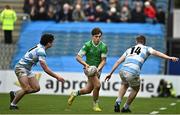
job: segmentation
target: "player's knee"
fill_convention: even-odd
[[[27,87],[23,88],[24,92],[27,93],[31,92],[31,90],[32,90],[30,86],[25,86]]]
[[[96,84],[94,88],[95,89],[99,90],[101,86],[100,82],[99,84]]]
[[[140,87],[140,85],[136,86],[131,87],[135,90],[138,91],[139,91]]]
[[[91,93],[93,91],[91,90],[87,90],[87,94]]]
[[[34,88],[33,87],[33,92],[39,92],[40,91],[40,87],[39,86]]]
[[[89,88],[84,91],[88,94],[92,92],[94,90],[91,88]]]

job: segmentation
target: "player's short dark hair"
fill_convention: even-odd
[[[141,35],[137,36],[136,39],[137,43],[140,43],[145,45],[146,44],[146,40],[145,36]]]
[[[91,35],[96,35],[100,33],[101,33],[102,36],[102,32],[100,28],[97,27],[95,28],[91,31]]]
[[[41,37],[40,44],[45,46],[49,43],[52,43],[54,39],[54,36],[51,34],[43,34]]]

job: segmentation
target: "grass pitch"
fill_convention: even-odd
[[[67,107],[67,102],[68,96],[54,95],[26,95],[18,104],[18,105],[20,109],[18,110],[9,110],[9,94],[0,94],[0,114],[120,114],[113,111],[114,102],[116,98],[117,97],[100,97],[100,107],[101,107],[103,111],[101,112],[94,112],[92,109],[92,97],[86,96],[81,96],[76,98],[72,106],[68,110]],[[132,103],[131,107],[132,113],[130,114],[149,114],[153,112],[157,112],[160,114],[180,114],[180,99],[172,98],[136,98],[134,102]],[[121,106],[124,104],[125,98],[124,98],[122,103]]]

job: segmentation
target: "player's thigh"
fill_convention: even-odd
[[[25,68],[21,67],[16,67],[15,69],[15,73],[22,88],[22,89],[26,89],[29,88],[29,82],[28,77],[28,73]]]
[[[94,88],[94,87],[91,81],[88,79],[86,86],[81,89],[81,90],[87,92],[85,93],[90,93]]]
[[[140,85],[140,77],[131,73],[130,73],[126,71],[120,71],[120,74],[119,72],[122,82],[122,84],[127,84],[131,87],[137,89]]]
[[[92,83],[94,87],[100,87],[100,81],[98,77],[99,76],[92,76],[94,77],[90,77]]]
[[[128,76],[127,79],[128,82],[130,87],[131,87],[136,90],[138,90],[140,86],[140,77],[139,76],[131,75],[133,76]]]
[[[40,86],[38,80],[34,77],[30,77],[29,79],[29,83],[32,89],[39,90],[40,88]]]
[[[84,69],[84,73],[88,79],[87,82],[86,86],[84,88],[88,90],[93,90],[94,86],[93,87],[92,80],[90,79],[91,78],[86,75],[85,67]]]
[[[92,82],[89,78],[86,85],[86,89],[91,90],[95,89],[94,88],[94,87]]]
[[[119,74],[121,80],[121,84],[124,85],[128,85],[128,81],[127,81],[125,72],[124,71],[120,71]]]
[[[30,86],[29,81],[27,76],[23,76],[18,78],[20,84],[22,88],[22,89],[27,90],[31,87]]]

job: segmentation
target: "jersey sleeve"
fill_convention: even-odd
[[[84,45],[80,50],[78,53],[78,55],[82,57],[86,54],[87,50],[87,45]]]
[[[41,60],[45,61],[46,55],[46,53],[44,49],[40,49],[37,51],[38,59]]]
[[[152,54],[152,52],[155,50],[151,47],[149,47],[147,48],[149,53]]]
[[[107,57],[107,55],[108,49],[106,45],[103,47],[102,48],[102,52],[101,50],[102,54],[101,52],[101,57]]]
[[[129,51],[130,53],[130,48],[128,49],[124,52],[122,56],[126,57],[128,54]]]

